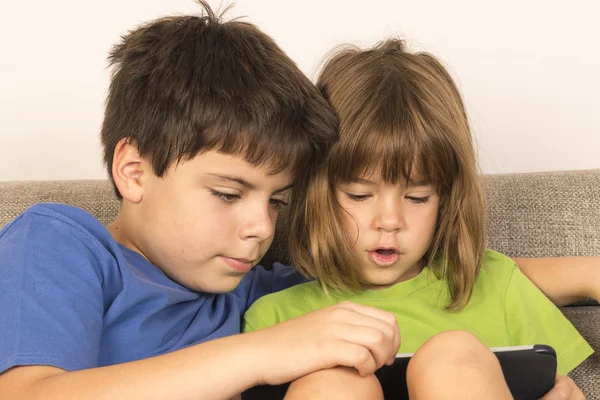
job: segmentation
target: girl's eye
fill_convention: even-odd
[[[271,206],[275,209],[278,210],[288,205],[288,203],[283,200],[279,199],[270,199],[269,201]]]
[[[366,200],[371,195],[358,195],[349,193],[345,193],[348,198],[353,201],[357,201],[358,202]]]
[[[218,198],[219,199],[227,203],[232,203],[241,198],[241,196],[236,194],[232,194],[220,192],[213,189],[210,189],[211,194]]]
[[[428,202],[430,198],[430,196],[420,197],[410,196],[406,196],[406,199],[416,204],[423,204]]]

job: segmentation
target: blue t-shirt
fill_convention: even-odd
[[[0,231],[0,373],[14,366],[23,365],[51,365],[70,371],[109,365],[151,357],[210,340],[239,333],[243,314],[258,297],[306,281],[293,267],[275,264],[272,271],[259,266],[248,273],[234,291],[224,294],[211,294],[194,292],[169,279],[162,271],[139,254],[117,243],[102,224],[87,212],[70,206],[55,204],[39,204],[32,207]]]

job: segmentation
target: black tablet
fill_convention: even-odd
[[[531,345],[529,346],[519,346],[492,348],[498,358],[508,386],[515,400],[537,400],[554,387],[557,365],[556,353],[552,347],[545,345]],[[406,369],[413,354],[399,354],[394,365],[381,367],[375,374],[381,383],[385,399],[408,400],[406,380]],[[289,384],[273,386],[258,386],[243,393],[242,400],[283,400]]]

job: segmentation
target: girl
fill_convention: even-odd
[[[440,62],[428,53],[408,53],[400,40],[388,40],[367,51],[351,49],[340,52],[327,62],[318,81],[319,88],[337,111],[340,121],[340,140],[332,147],[326,164],[311,181],[304,209],[291,219],[290,252],[295,265],[308,276],[316,280],[259,299],[245,315],[245,331],[254,331],[345,300],[395,312],[402,332],[401,353],[417,352],[410,365],[407,377],[411,396],[415,398],[511,398],[500,369],[488,347],[543,343],[551,345],[557,351],[559,375],[565,375],[594,352],[559,310],[520,271],[510,258],[486,248],[484,200],[473,142],[463,102],[455,84]],[[371,378],[353,380],[353,371],[339,370],[309,376],[294,383],[297,395],[313,398],[312,388],[316,387],[325,399],[347,390],[355,397],[380,396],[380,390]],[[557,382],[580,394],[571,381],[561,378]],[[444,384],[433,387],[431,376]],[[447,365],[461,365],[460,370]]]

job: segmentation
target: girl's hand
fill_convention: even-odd
[[[593,280],[594,282],[594,286],[592,290],[592,298],[599,302],[600,304],[600,262],[599,260],[599,265],[598,269],[595,274]],[[598,258],[600,261],[600,256]]]
[[[585,400],[585,397],[581,391],[574,382],[571,378],[563,376],[557,376],[554,388],[544,396],[541,400]]]
[[[361,376],[368,376],[385,364],[392,365],[400,345],[400,333],[395,315],[386,311],[349,302],[343,302],[336,305],[315,311],[271,327],[247,334],[253,336],[262,359],[256,361],[261,378],[259,384],[279,384],[291,381],[315,371],[340,366],[355,368]]]

